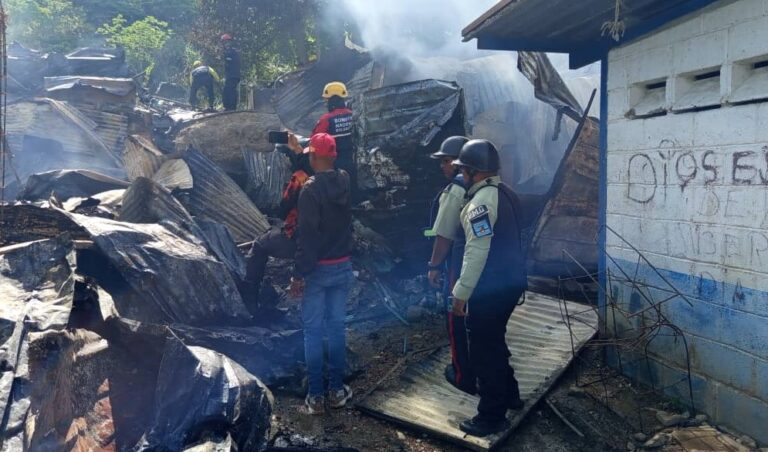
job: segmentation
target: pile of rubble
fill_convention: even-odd
[[[444,181],[428,154],[446,136],[471,133],[466,93],[458,83],[431,79],[386,86],[382,63],[356,47],[282,79],[269,89],[269,105],[254,103],[248,112],[200,113],[177,101],[144,93],[125,73],[124,54],[110,49],[84,49],[66,56],[40,54],[15,46],[10,51],[10,101],[7,111],[7,177],[3,192],[5,202],[0,208],[0,278],[3,362],[0,389],[3,418],[0,434],[3,450],[262,450],[269,439],[272,400],[267,385],[301,385],[303,342],[296,307],[285,304],[285,262],[274,262],[266,296],[255,305],[247,301],[243,251],[253,239],[270,228],[283,186],[290,176],[290,158],[267,142],[267,130],[287,127],[303,133],[322,107],[316,100],[319,84],[332,79],[346,80],[355,96],[350,101],[356,112],[360,187],[366,200],[355,208],[356,273],[359,283],[350,302],[350,324],[392,314],[406,324],[436,304],[423,279],[406,280],[421,270],[431,243],[420,239],[432,198]],[[590,198],[597,128],[583,116],[550,189],[531,194],[527,222],[534,244],[562,240],[577,242],[560,217],[577,211],[586,218],[582,236],[594,236],[589,219],[596,218],[595,200]],[[472,102],[475,118],[481,115],[476,102]],[[551,252],[544,261],[558,260]]]

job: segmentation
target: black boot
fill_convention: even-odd
[[[517,399],[510,399],[507,406],[509,410],[512,410],[517,411],[522,409],[525,405],[524,401],[522,400],[518,397]]]
[[[472,381],[472,384],[468,383],[466,377],[460,384],[456,380],[455,370],[452,364],[450,364],[445,367],[444,375],[446,379],[451,385],[460,390],[470,395],[476,395],[477,391],[476,385],[474,381]]]
[[[461,422],[460,426],[460,430],[470,435],[478,437],[485,437],[503,431],[509,427],[509,423],[507,419],[493,420],[489,420],[482,418],[479,416],[475,416],[474,418]]]

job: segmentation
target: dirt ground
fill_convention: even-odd
[[[408,362],[413,362],[446,342],[442,318],[430,313],[421,321],[407,327],[392,319],[356,324],[349,336],[350,347],[359,359],[363,369],[350,383],[355,392],[353,403],[347,408],[318,416],[305,416],[297,410],[304,400],[298,395],[275,389],[276,404],[273,427],[274,450],[289,450],[432,451],[459,451],[464,449],[415,431],[365,415],[354,408],[354,402],[359,401],[383,379],[398,378]],[[588,382],[613,373],[601,366],[600,351],[586,348],[578,364],[571,367],[546,397],[579,433],[567,425],[542,398],[501,451],[626,451],[634,433],[643,432],[650,435],[659,429],[653,409],[673,409],[674,405],[649,391],[633,387],[628,380],[620,377],[609,378],[604,384],[595,384],[581,388],[576,384]],[[676,447],[670,446],[662,450],[675,451]]]

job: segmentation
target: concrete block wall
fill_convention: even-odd
[[[608,95],[607,224],[641,251],[660,271],[659,275],[646,264],[637,265],[637,255],[615,235],[607,233],[607,249],[617,262],[608,265],[615,274],[619,266],[661,289],[648,291],[658,301],[667,297],[664,278],[683,292],[692,305],[678,298],[664,305],[663,314],[684,331],[689,347],[696,406],[719,422],[748,434],[768,445],[768,222],[768,83],[754,85],[749,102],[736,104],[729,98],[751,76],[768,78],[768,70],[762,64],[768,60],[768,0],[721,1],[634,42],[611,51],[608,58]],[[654,366],[625,367],[625,372],[660,386],[683,378],[687,360],[681,344],[664,333],[649,347]],[[665,82],[664,113],[641,118],[633,117],[633,106],[642,96],[646,86]],[[630,285],[614,282],[609,288],[629,311],[643,309],[644,302]],[[689,97],[703,73],[712,92],[698,93],[703,108],[681,111],[675,107],[683,96]],[[666,389],[673,395],[687,398],[687,386],[675,384]],[[620,330],[651,320],[647,316],[617,326]]]

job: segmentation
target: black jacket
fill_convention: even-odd
[[[241,60],[239,52],[235,49],[230,47],[225,50],[224,56],[225,70],[225,75],[224,73],[226,79],[234,79],[239,80],[241,77]]]
[[[298,208],[297,248],[295,259],[296,273],[300,276],[305,276],[311,273],[321,261],[341,259],[351,255],[353,246],[352,229],[352,221],[349,174],[342,170],[334,170],[316,174],[308,180],[300,192]]]

